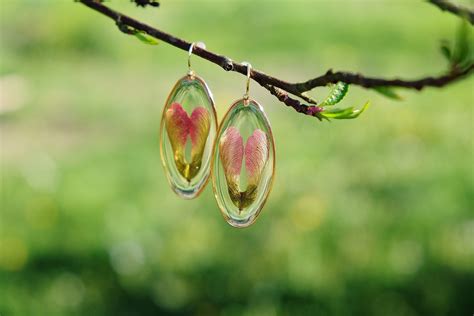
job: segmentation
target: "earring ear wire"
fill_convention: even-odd
[[[250,85],[251,73],[252,66],[250,63],[246,62],[243,62],[241,63],[247,67],[247,73],[246,90],[244,96],[243,95],[244,100],[248,101],[249,99],[249,89]]]
[[[190,46],[188,52],[188,75],[193,75],[194,73],[191,67],[191,56],[193,52],[193,49],[195,45],[195,42],[192,42]]]
[[[194,73],[194,72],[191,67],[191,56],[193,53],[195,47],[202,48],[200,49],[205,49],[206,47],[205,43],[203,42],[192,42],[188,50],[188,75],[192,76]]]

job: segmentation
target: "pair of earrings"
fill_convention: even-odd
[[[218,127],[217,118],[212,94],[204,80],[191,69],[190,59],[195,43],[191,43],[188,53],[188,73],[176,83],[167,100],[163,110],[160,129],[160,147],[161,159],[170,185],[173,191],[181,197],[187,199],[195,198],[200,194],[211,176],[214,194],[222,214],[226,221],[234,227],[246,227],[254,223],[261,211],[271,189],[275,166],[275,152],[273,136],[269,122],[261,106],[254,100],[249,97],[249,92],[251,65],[247,63],[247,76],[246,91],[243,97],[232,104]]]

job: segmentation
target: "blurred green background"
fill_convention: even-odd
[[[0,3],[1,175],[0,260],[0,315],[441,315],[471,315],[474,310],[473,125],[473,77],[442,89],[427,89],[420,93],[402,90],[403,102],[392,101],[367,90],[352,86],[342,106],[360,105],[371,99],[372,107],[355,121],[320,122],[289,109],[253,82],[250,94],[263,104],[273,127],[277,153],[276,177],[272,193],[256,225],[240,231],[226,224],[217,208],[210,185],[196,201],[182,201],[169,189],[159,158],[158,131],[162,107],[172,86],[187,71],[187,53],[165,44],[149,46],[119,32],[112,21],[74,1],[4,1]],[[204,41],[209,49],[241,61],[250,61],[255,68],[290,81],[302,81],[330,69],[358,71],[374,76],[414,78],[443,72],[448,66],[438,50],[440,39],[453,39],[459,19],[422,1],[201,1],[163,0],[160,8],[141,9],[126,1],[107,2],[111,6],[189,41]],[[215,97],[219,120],[229,105],[244,93],[245,79],[239,74],[226,72],[196,57],[192,59],[194,70],[206,79]],[[312,95],[320,98],[326,95],[326,89],[316,89]]]

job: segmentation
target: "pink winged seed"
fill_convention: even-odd
[[[166,128],[173,150],[182,150],[185,146],[190,127],[192,125],[192,121],[189,118],[186,112],[179,103],[173,103],[170,107],[166,112],[165,116]]]
[[[200,149],[204,147],[207,137],[209,133],[210,125],[210,121],[209,112],[203,107],[198,107],[193,110],[191,115],[189,129],[191,139],[193,148]]]
[[[244,150],[242,137],[236,127],[229,127],[224,133],[220,141],[219,148],[220,146],[220,156],[225,173],[229,176],[240,176]]]
[[[256,129],[253,133],[247,140],[245,151],[245,164],[249,179],[249,182],[256,183],[265,164],[268,157],[268,142],[266,134],[262,130]]]
[[[193,152],[200,153],[204,148],[210,128],[210,120],[209,113],[204,107],[196,107],[189,118],[188,115],[179,103],[174,102],[170,107],[165,114],[166,127],[173,150],[184,150],[188,135],[191,137]]]

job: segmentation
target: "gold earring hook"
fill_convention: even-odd
[[[188,75],[192,75],[193,74],[193,70],[191,68],[191,56],[193,51],[194,45],[195,47],[195,42],[192,42],[190,46],[188,52]]]
[[[252,67],[250,63],[246,62],[241,63],[247,66],[247,78],[246,87],[246,91],[244,95],[244,100],[248,100],[249,98],[249,91],[251,75],[251,71]]]

